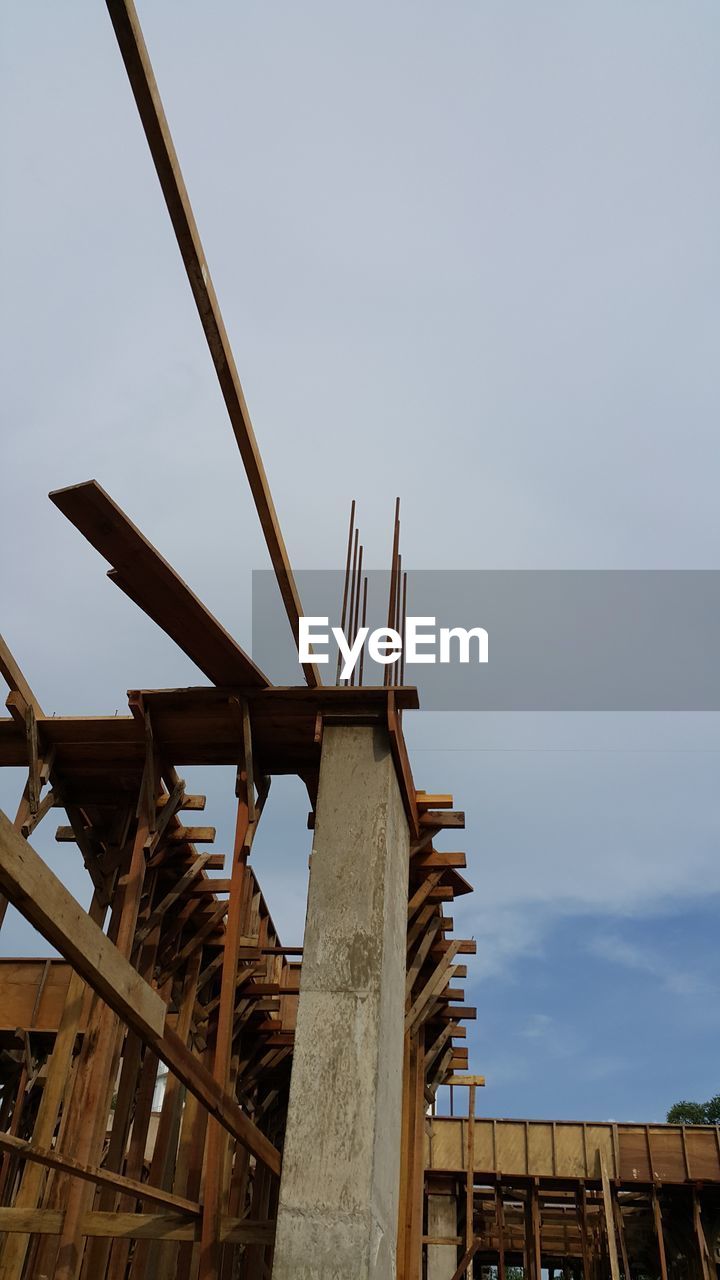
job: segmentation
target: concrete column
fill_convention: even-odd
[[[324,728],[304,945],[304,951],[272,1280],[393,1280],[395,1273],[400,1163],[409,831],[386,732],[381,727],[344,725]]]
[[[458,1236],[457,1201],[455,1194],[429,1194],[427,1200],[427,1233],[429,1237],[454,1237]],[[448,1280],[454,1273],[458,1264],[458,1247],[453,1245],[427,1245],[427,1280]]]

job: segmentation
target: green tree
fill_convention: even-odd
[[[717,1124],[720,1123],[720,1094],[717,1094],[705,1104],[706,1110],[707,1123]]]
[[[720,1123],[720,1093],[704,1103],[700,1103],[689,1101],[681,1101],[673,1105],[667,1113],[667,1122],[674,1124],[688,1124],[699,1125]]]

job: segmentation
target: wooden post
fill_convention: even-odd
[[[422,1269],[422,1231],[424,1200],[424,1115],[425,1108],[424,1028],[420,1026],[415,1033],[406,1032],[403,1077],[403,1108],[401,1146],[402,1151],[400,1195],[399,1200],[398,1252],[397,1274],[400,1280],[420,1280]]]
[[[466,1154],[466,1250],[470,1250],[474,1237],[474,1181],[475,1121],[475,1093],[476,1087],[474,1083],[468,1085],[468,1110]]]
[[[83,1046],[72,1102],[75,1122],[66,1137],[69,1155],[83,1163],[98,1164],[106,1134],[110,1099],[119,1057],[121,1031],[118,1016],[106,1005],[97,999],[94,1014],[94,1035],[88,1030]],[[127,961],[132,950],[145,874],[145,844],[150,832],[151,816],[148,809],[147,780],[150,771],[155,776],[152,753],[148,753],[142,785],[137,826],[123,893],[120,900],[114,946]],[[65,1203],[65,1217],[58,1247],[55,1280],[78,1280],[82,1258],[81,1219],[91,1205],[93,1193],[89,1185],[73,1178],[69,1183]]]
[[[587,1190],[583,1180],[579,1189],[579,1200],[577,1206],[577,1214],[581,1239],[583,1280],[591,1280],[592,1272],[592,1261],[587,1208]]]
[[[498,1280],[505,1280],[506,1269],[505,1264],[505,1243],[504,1220],[504,1209],[501,1183],[498,1181],[496,1185],[496,1224],[498,1239]]]
[[[694,1187],[692,1193],[693,1215],[693,1222],[698,1251],[701,1273],[703,1280],[711,1280],[711,1269],[712,1263],[702,1222],[700,1199],[698,1189]]]
[[[541,1222],[539,1202],[539,1195],[537,1179],[533,1179],[529,1190],[530,1206],[531,1244],[532,1259],[531,1272],[532,1280],[542,1280],[542,1266],[541,1257],[542,1253],[541,1234]]]
[[[60,1108],[66,1088],[72,1063],[73,1052],[81,1019],[86,990],[85,983],[79,975],[72,973],[64,1007],[52,1052],[48,1061],[46,1078],[32,1136],[33,1145],[47,1148],[51,1146]],[[20,1280],[30,1239],[29,1235],[21,1233],[7,1233],[0,1255],[0,1280]],[[29,1209],[37,1206],[45,1172],[39,1164],[26,1163],[14,1203],[15,1207]],[[89,916],[99,926],[106,913],[95,893],[89,911]]]
[[[237,816],[228,914],[215,1049],[213,1074],[223,1091],[227,1089],[231,1056],[236,993],[237,957],[245,904],[245,886],[248,834],[250,828],[247,792],[239,798]],[[227,1133],[212,1117],[208,1123],[202,1227],[198,1280],[215,1280],[220,1263],[220,1220],[227,1154]]]
[[[616,1187],[613,1194],[614,1213],[621,1250],[624,1280],[631,1280],[631,1275],[630,1264],[625,1234],[622,1210],[617,1189]]]
[[[657,1188],[653,1185],[652,1194],[652,1209],[657,1241],[659,1262],[660,1264],[661,1280],[668,1280],[667,1264],[663,1230],[661,1209],[657,1192]]]
[[[598,1149],[598,1157],[600,1165],[604,1214],[611,1274],[612,1280],[620,1280],[619,1267],[612,1198],[609,1178],[603,1157]]]

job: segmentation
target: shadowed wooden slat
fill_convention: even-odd
[[[270,684],[267,678],[154,547],[98,483],[93,480],[51,492],[50,499],[87,539],[113,566],[108,576],[150,617],[161,627],[215,684],[266,687]]]

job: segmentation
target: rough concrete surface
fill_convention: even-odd
[[[394,1280],[400,1159],[406,930],[409,833],[386,732],[374,726],[325,727],[308,902],[301,986],[272,1280]]]

